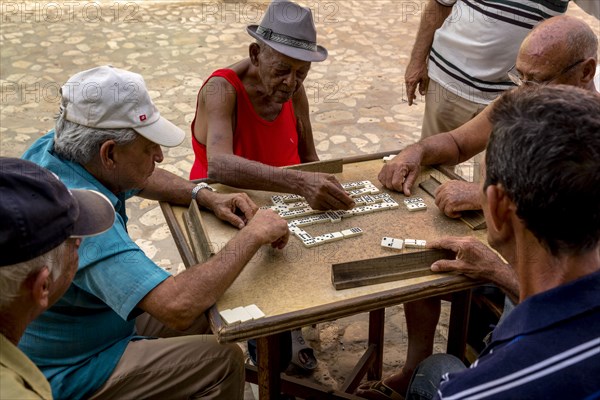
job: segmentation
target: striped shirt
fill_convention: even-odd
[[[453,6],[452,13],[435,33],[428,64],[429,77],[451,92],[474,103],[487,104],[494,100],[504,91],[515,86],[508,77],[507,72],[515,63],[520,44],[531,29],[541,21],[566,12],[569,0],[437,0],[440,5]]]
[[[600,271],[577,280],[531,297],[516,307],[493,333],[491,342],[470,369],[443,377],[437,396],[444,400],[475,399],[596,399],[600,397]]]

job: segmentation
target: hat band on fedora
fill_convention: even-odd
[[[265,39],[282,44],[293,47],[307,50],[312,51],[318,51],[317,43],[295,38],[282,34],[276,33],[269,29],[263,27],[259,25],[256,30],[256,33]]]

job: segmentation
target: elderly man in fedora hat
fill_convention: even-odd
[[[195,154],[195,161],[190,175],[192,179],[208,177],[236,187],[292,193],[304,196],[314,209],[350,209],[354,204],[333,175],[286,170],[277,167],[315,161],[318,159],[312,135],[307,96],[303,84],[313,62],[326,60],[328,50],[317,44],[316,30],[310,10],[288,1],[278,0],[271,2],[260,25],[250,25],[246,31],[257,40],[249,46],[249,57],[229,67],[215,71],[205,82],[198,94],[196,114],[191,126],[193,137],[192,142]]]
[[[87,190],[70,190],[51,172],[31,162],[14,158],[0,158],[0,219],[2,223],[0,230],[0,399],[52,399],[51,389],[43,374],[16,346],[28,324],[63,295],[69,286],[77,269],[78,256],[77,251],[83,238],[99,234],[109,229],[114,222],[114,210],[109,200],[98,192]]]
[[[266,243],[278,248],[284,247],[289,236],[286,221],[270,210],[261,210],[244,194],[219,194],[205,184],[197,185],[154,165],[164,160],[161,146],[175,147],[185,138],[184,132],[162,117],[150,98],[143,79],[140,75],[106,65],[77,73],[61,88],[62,104],[53,130],[36,141],[22,156],[58,174],[69,188],[87,188],[99,191],[110,200],[114,208],[115,222],[106,233],[84,240],[79,251],[79,266],[73,282],[62,299],[29,325],[18,346],[38,365],[50,383],[55,397],[68,399],[141,398],[181,399],[185,398],[236,399],[243,397],[244,379],[243,353],[236,344],[220,345],[211,333],[204,313],[221,296],[260,247]],[[192,266],[176,276],[171,275],[147,257],[127,232],[126,200],[136,195],[145,198],[187,205],[194,201],[240,229],[239,233],[226,244],[221,251],[205,263]]]
[[[195,153],[195,161],[190,175],[191,179],[209,177],[234,187],[292,193],[304,196],[314,209],[349,209],[355,204],[332,174],[287,170],[278,167],[318,160],[312,134],[308,101],[303,84],[313,62],[320,62],[327,58],[327,50],[317,43],[317,35],[311,11],[290,1],[277,0],[270,3],[260,24],[248,26],[247,31],[257,41],[249,45],[249,57],[229,67],[215,71],[205,82],[198,94],[195,118],[191,124],[193,149]],[[292,337],[293,346],[292,361],[300,367],[312,369],[317,365],[311,348],[307,347],[299,331],[294,331]],[[250,352],[253,357],[253,345],[250,341]],[[282,352],[285,366],[285,352]]]

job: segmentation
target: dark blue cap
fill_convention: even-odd
[[[84,237],[99,234],[109,229],[114,221],[114,208],[108,199],[98,192],[87,190],[70,190],[51,172],[29,161],[15,158],[0,158],[0,267],[27,261],[46,253],[58,246],[70,237]]]

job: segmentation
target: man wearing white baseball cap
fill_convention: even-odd
[[[103,193],[111,202],[116,212],[115,224],[103,235],[84,240],[79,251],[79,266],[73,282],[62,299],[29,326],[19,346],[40,368],[50,382],[54,397],[71,399],[130,398],[242,398],[244,374],[242,353],[237,345],[220,345],[211,335],[204,313],[230,285],[257,250],[266,243],[281,249],[288,240],[287,223],[274,212],[259,209],[245,194],[218,194],[205,184],[197,185],[155,166],[163,160],[161,146],[176,147],[184,138],[184,132],[160,116],[149,96],[141,75],[108,66],[104,66],[77,73],[62,88],[62,105],[54,129],[34,143],[23,157],[54,171],[69,188],[90,188]],[[151,261],[127,234],[125,201],[134,195],[184,205],[194,201],[241,230],[217,255],[203,264],[194,266],[174,277]]]
[[[0,259],[0,399],[51,398],[50,386],[38,368],[16,347],[27,325],[65,293],[77,269],[77,250],[83,238],[99,234],[109,229],[114,222],[114,209],[106,197],[97,192],[85,190],[68,190],[60,180],[49,171],[31,162],[14,158],[0,158]]]

